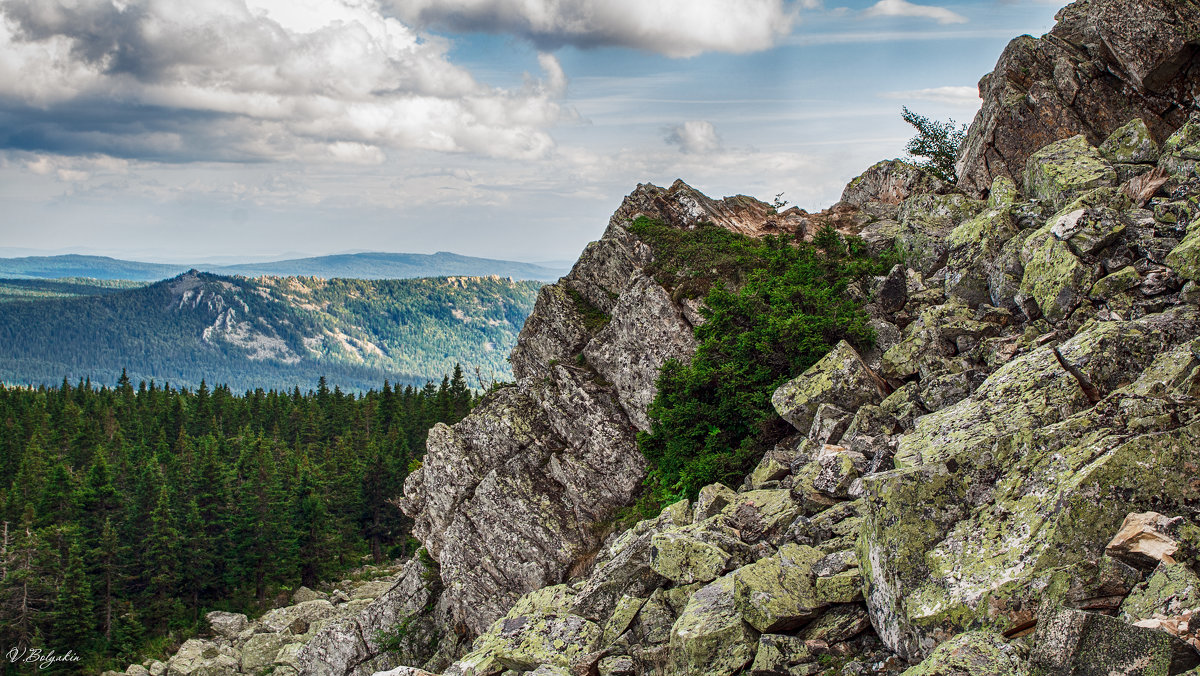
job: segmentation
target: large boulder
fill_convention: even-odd
[[[1023,176],[1025,193],[1033,198],[1047,201],[1056,208],[1063,206],[1080,193],[1097,188],[1114,186],[1117,180],[1116,172],[1082,134],[1050,144],[1039,150],[1028,158]]]
[[[733,676],[749,665],[757,653],[758,632],[745,622],[736,602],[736,576],[732,573],[709,584],[692,595],[671,629],[670,648],[670,663],[673,673],[690,676]]]
[[[957,164],[960,187],[973,194],[985,194],[996,176],[1020,177],[1030,156],[1052,142],[1083,134],[1089,144],[1098,145],[1131,120],[1142,119],[1152,141],[1161,143],[1185,122],[1200,83],[1195,46],[1200,29],[1200,13],[1193,2],[1109,0],[1077,2],[1059,11],[1057,25],[1041,40],[1026,35],[1010,42],[993,71],[978,83],[983,105],[972,124]]]
[[[815,548],[788,543],[777,554],[740,568],[733,574],[735,606],[750,625],[760,632],[777,632],[793,629],[816,616],[826,604],[817,600],[812,567],[823,555]]]
[[[198,639],[188,639],[166,664],[166,676],[235,676],[240,672],[237,659],[222,651],[218,645]]]
[[[808,431],[821,404],[832,404],[848,411],[854,411],[864,404],[878,404],[883,398],[884,384],[867,366],[854,348],[843,340],[836,345],[833,350],[802,374],[777,389],[772,397],[772,403],[776,411],[802,433]]]

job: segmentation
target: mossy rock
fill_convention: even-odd
[[[1115,170],[1086,139],[1082,134],[1074,137],[1055,142],[1031,155],[1027,161],[1024,176],[1024,192],[1031,197],[1047,201],[1057,208],[1067,203],[1079,193],[1099,187],[1115,185],[1117,178]]]
[[[698,538],[694,530],[672,529],[655,535],[651,539],[650,567],[653,571],[674,582],[684,584],[699,582],[710,582],[724,573],[733,555],[720,547]]]
[[[1090,268],[1082,263],[1066,244],[1051,236],[1034,253],[1026,265],[1020,288],[1021,292],[1033,298],[1044,317],[1051,322],[1064,321],[1085,297],[1085,291],[1092,282]]]
[[[1140,118],[1136,118],[1113,132],[1099,147],[1100,154],[1109,161],[1114,163],[1153,164],[1159,160],[1159,147],[1154,141],[1144,121]]]
[[[735,603],[735,576],[731,574],[718,579],[691,595],[686,606],[672,627],[669,654],[669,667],[672,673],[689,676],[732,676],[744,670],[752,661],[757,653],[759,633],[745,622]]]
[[[1029,672],[1024,646],[1010,642],[998,634],[984,631],[975,631],[959,634],[941,644],[921,663],[903,672],[902,676],[1026,676]]]
[[[1141,281],[1140,276],[1133,266],[1129,265],[1098,280],[1089,291],[1089,295],[1097,298],[1106,299],[1136,287]]]
[[[743,567],[731,574],[734,581],[734,602],[737,609],[748,623],[760,632],[777,632],[793,629],[816,616],[826,604],[817,599],[811,566],[824,556],[815,548],[789,543],[781,547],[778,553]]]
[[[1145,400],[1119,395],[1106,401],[1103,410],[1091,410],[1045,428],[1031,427],[939,463],[867,477],[863,530],[858,553],[873,621],[886,645],[908,658],[921,657],[955,634],[974,629],[1006,632],[1031,622],[1043,602],[1062,598],[1078,580],[1093,579],[1105,546],[1129,511],[1188,512],[1200,497],[1188,468],[1200,454],[1200,422],[1168,431],[1169,419],[1137,437],[1108,427],[1109,421],[1128,422],[1123,403]]]
[[[1165,262],[1181,277],[1191,280],[1200,280],[1200,229],[1193,229],[1182,242],[1167,255]]]

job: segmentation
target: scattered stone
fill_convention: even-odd
[[[693,594],[671,630],[669,660],[671,669],[680,674],[704,674],[712,676],[733,676],[749,665],[756,655],[758,647],[758,633],[745,622],[737,607],[734,590],[736,574],[729,574],[711,583]]]
[[[1134,565],[1155,565],[1160,562],[1173,563],[1179,546],[1172,533],[1173,527],[1180,522],[1181,518],[1171,519],[1154,511],[1143,513],[1132,513],[1125,517],[1120,529],[1105,548],[1105,553],[1115,558],[1125,560]]]

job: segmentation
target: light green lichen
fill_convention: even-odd
[[[1115,185],[1117,179],[1116,172],[1087,141],[1083,134],[1048,145],[1030,156],[1026,164],[1024,178],[1026,194],[1035,198],[1045,200],[1058,208],[1073,199],[1078,193],[1098,187]]]

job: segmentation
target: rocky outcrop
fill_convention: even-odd
[[[1200,456],[1200,309],[1186,279],[1165,263],[1185,240],[1176,205],[1200,194],[1200,185],[1176,173],[1140,206],[1110,185],[1077,182],[1057,166],[1108,165],[1107,154],[1078,138],[1050,147],[1031,160],[1048,182],[999,180],[987,204],[947,193],[913,193],[898,206],[894,237],[914,244],[906,266],[861,284],[873,322],[897,331],[890,347],[869,358],[845,343],[774,393],[773,404],[798,432],[770,451],[737,490],[716,484],[605,541],[588,572],[523,596],[493,622],[446,674],[494,676],[508,670],[538,673],[773,675],[816,674],[1176,674],[1200,663],[1195,629],[1200,543],[1200,486],[1194,479]],[[969,290],[954,273],[993,274],[998,269],[1015,281]],[[865,232],[887,219],[867,214]],[[645,335],[662,335],[662,317]]]
[[[522,594],[560,581],[589,562],[601,545],[603,533],[596,526],[633,501],[644,475],[646,464],[636,445],[635,432],[649,428],[646,408],[653,398],[659,367],[669,359],[688,359],[695,349],[693,322],[699,317],[645,271],[655,253],[627,229],[636,216],[648,216],[677,228],[692,228],[702,221],[750,235],[797,230],[801,216],[795,208],[778,214],[771,206],[743,196],[714,201],[679,182],[667,189],[644,184],[623,201],[602,239],[590,245],[568,276],[544,288],[511,356],[517,385],[491,394],[469,417],[452,428],[440,426],[431,431],[423,464],[406,482],[403,508],[415,521],[414,534],[438,562],[452,620],[471,634],[480,634],[505,613]]]
[[[302,587],[292,595],[292,604],[270,610],[254,621],[239,613],[214,611],[207,614],[208,631],[202,637],[186,640],[169,659],[131,666],[124,673],[129,676],[230,676],[271,674],[278,676],[365,676],[409,661],[444,666],[451,661],[445,656],[459,652],[454,635],[444,636],[440,622],[445,610],[439,612],[436,573],[418,558],[387,567],[366,566],[353,572],[354,580],[347,579],[329,587],[328,593]],[[121,676],[108,671],[107,676]]]
[[[1085,0],[1061,9],[1056,26],[1040,40],[1026,35],[1012,41],[1004,51],[994,71],[981,80],[978,87],[984,104],[971,126],[957,165],[960,187],[973,195],[985,195],[998,175],[1018,180],[1032,154],[1056,141],[1082,135],[1090,145],[1100,146],[1109,136],[1137,118],[1143,121],[1137,130],[1126,129],[1109,147],[1112,162],[1136,172],[1135,165],[1153,166],[1155,159],[1149,159],[1154,143],[1162,144],[1197,108],[1197,96],[1200,92],[1200,5],[1192,0],[1139,2],[1125,0]]]

